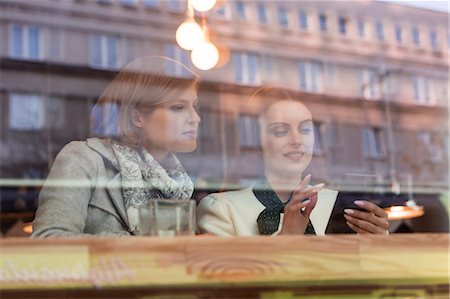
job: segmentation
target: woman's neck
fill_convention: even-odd
[[[144,147],[146,150],[155,160],[156,161],[161,164],[163,160],[167,157],[168,153],[167,151],[163,150],[159,150],[149,146],[144,146]]]
[[[277,195],[282,202],[284,203],[288,201],[290,196],[294,189],[298,186],[301,181],[301,174],[290,177],[283,176],[283,177],[278,174],[272,174],[266,172],[266,179],[270,184],[273,190]]]

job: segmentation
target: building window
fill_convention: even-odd
[[[289,23],[288,16],[288,12],[286,8],[287,7],[282,6],[278,6],[277,10],[278,14],[278,22],[281,27],[286,28],[287,28]]]
[[[267,12],[264,3],[259,2],[258,4],[257,2],[257,6],[258,20],[261,24],[267,24],[268,22]]]
[[[92,35],[91,38],[90,52],[91,60],[91,65],[95,67],[104,68],[116,68],[119,66],[118,59],[118,38],[114,36],[104,35]]]
[[[358,19],[357,23],[358,33],[359,37],[364,38],[365,36],[365,21],[361,19]]]
[[[12,93],[9,97],[9,125],[10,129],[23,131],[30,130],[37,130],[49,128],[55,129],[56,128],[61,128],[64,122],[64,99],[57,97],[47,97],[38,94],[16,93]]]
[[[164,45],[164,55],[177,61],[186,66],[190,66],[190,58],[188,52],[175,45],[170,44]],[[165,70],[167,74],[173,76],[182,77],[191,76],[190,72],[186,68],[179,64],[168,62],[165,66]]]
[[[160,4],[159,3],[158,4],[159,0],[143,0],[144,5],[148,7],[156,7]]]
[[[179,12],[183,11],[185,7],[184,6],[184,2],[183,2],[180,0],[165,0],[166,2],[166,4],[169,10]]]
[[[412,30],[412,34],[413,44],[416,46],[420,46],[420,33],[417,27],[414,27]]]
[[[322,14],[320,14],[319,17],[319,27],[321,32],[326,32],[328,30],[327,25],[327,19],[326,15]]]
[[[380,89],[377,71],[373,70],[364,69],[359,71],[359,77],[360,95],[364,97],[366,99],[378,99],[380,96]]]
[[[43,58],[42,51],[42,38],[41,29],[37,26],[23,25],[15,24],[10,25],[9,45],[10,43],[10,56],[16,58],[36,60],[39,60]]]
[[[118,136],[118,124],[119,108],[117,104],[107,103],[102,105],[95,105],[92,110],[92,131],[95,136]]]
[[[347,19],[342,17],[341,16],[338,20],[338,24],[339,32],[341,35],[346,35],[347,33]]]
[[[378,20],[375,25],[376,35],[377,40],[382,41],[384,41],[384,30],[382,21]]]
[[[438,145],[440,144],[435,140],[438,138],[438,134],[433,134],[432,132],[422,131],[417,134],[417,137],[424,147],[427,153],[429,160],[433,163],[438,163],[442,161],[443,157],[443,147]]]
[[[395,28],[395,36],[397,43],[401,44],[403,40],[402,31],[402,29],[400,25],[396,25]]]
[[[430,44],[432,48],[432,49],[436,49],[438,48],[438,44],[437,35],[436,31],[432,30],[430,32]]]
[[[241,148],[260,148],[260,135],[258,127],[257,118],[256,116],[244,115],[240,115],[238,121],[239,141]]]
[[[416,103],[421,104],[428,105],[426,104],[431,104],[431,101],[429,93],[429,80],[426,78],[419,76],[414,76],[413,78],[414,98],[416,102]]]
[[[299,68],[300,88],[302,91],[313,92],[318,92],[322,90],[322,77],[323,79],[322,70],[322,64],[315,62],[299,62]]]
[[[233,64],[235,77],[235,81],[239,83],[255,85],[260,83],[259,75],[259,58],[256,54],[248,53],[233,53]]]
[[[238,1],[234,3],[236,4],[235,5],[237,17],[238,20],[246,20],[246,10],[245,3],[242,1]]]
[[[303,30],[308,30],[309,25],[308,18],[308,14],[304,11],[300,11],[298,14],[300,28]]]
[[[314,132],[314,142],[313,153],[316,154],[323,154],[324,150],[323,139],[323,124],[322,124],[318,122],[314,122],[313,128]]]
[[[383,133],[382,129],[378,128],[363,128],[363,140],[364,154],[366,158],[378,158],[384,156],[384,150]]]

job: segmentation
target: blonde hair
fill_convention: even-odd
[[[113,125],[118,133],[117,140],[122,143],[132,147],[141,147],[146,137],[142,129],[136,126],[133,121],[134,111],[143,112],[147,112],[159,105],[166,103],[175,98],[182,91],[193,86],[198,87],[199,80],[199,76],[183,64],[167,57],[159,56],[149,56],[136,59],[129,63],[123,68],[119,72],[104,90],[97,101],[96,106],[105,109],[114,110],[118,111],[118,117],[110,125],[105,118],[96,126],[91,125],[91,137],[94,132],[98,132],[98,126]],[[178,69],[182,71],[184,77],[171,77],[168,73],[174,69]],[[91,124],[94,124],[94,112],[95,106],[91,115]]]

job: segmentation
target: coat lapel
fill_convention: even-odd
[[[111,180],[111,181],[106,184],[106,189],[110,197],[112,202],[118,213],[118,214],[123,222],[127,227],[129,226],[128,221],[128,219],[125,208],[124,201],[122,193],[122,188],[121,177],[119,173]]]

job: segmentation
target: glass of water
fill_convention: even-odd
[[[156,236],[167,237],[187,235],[194,235],[196,230],[196,221],[195,217],[196,213],[196,202],[193,200],[181,200],[159,199],[152,199],[139,207],[140,235],[151,236]]]

